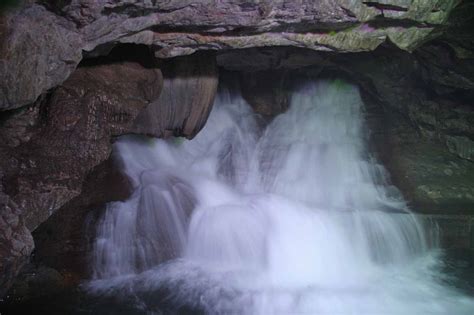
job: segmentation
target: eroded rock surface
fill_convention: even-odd
[[[254,111],[265,116],[274,116],[287,110],[290,101],[289,82],[292,79],[283,72],[274,71],[251,72],[243,72],[240,76],[240,84],[242,96],[253,107]]]
[[[3,191],[8,195],[11,213],[2,211],[2,232],[14,228],[13,235],[2,234],[0,240],[2,250],[1,261],[14,266],[9,271],[0,273],[0,288],[6,288],[11,279],[3,277],[7,275],[14,276],[22,262],[26,261],[33,247],[30,232],[64,204],[80,194],[83,181],[89,170],[108,158],[111,148],[111,137],[129,132],[137,115],[150,103],[159,96],[161,85],[161,72],[157,69],[145,69],[134,62],[77,69],[64,84],[56,89],[49,97],[27,109],[12,114],[2,126],[3,130],[1,134],[5,139],[0,145]],[[13,265],[9,260],[18,262]],[[15,225],[10,220],[17,220]],[[8,136],[15,133],[15,137]]]
[[[105,210],[107,202],[118,201],[127,199],[133,191],[132,184],[125,174],[121,171],[121,164],[119,160],[110,158],[97,166],[88,174],[83,183],[81,194],[65,204],[33,232],[35,243],[35,252],[33,263],[53,268],[59,271],[69,280],[69,284],[77,284],[78,280],[91,277],[90,269],[91,251],[96,235],[96,223]]]
[[[224,68],[231,70],[243,69],[241,88],[245,99],[260,113],[274,115],[284,111],[277,95],[290,96],[292,88],[298,87],[298,81],[322,78],[344,78],[359,85],[366,104],[366,118],[372,130],[376,150],[391,174],[395,183],[401,190],[414,211],[428,213],[469,214],[474,210],[474,191],[472,187],[474,168],[473,158],[474,146],[474,90],[471,84],[474,77],[473,58],[459,58],[446,43],[435,41],[411,53],[389,48],[380,48],[371,53],[343,54],[323,53],[292,48],[254,49],[227,52],[219,55],[218,60]]]
[[[79,242],[85,217],[90,209],[101,209],[106,202],[123,198],[127,193],[114,193],[107,179],[114,174],[103,162],[110,158],[112,138],[125,134],[136,133],[164,136],[170,134],[191,138],[202,128],[211,108],[217,87],[217,70],[214,56],[202,56],[197,60],[178,59],[163,67],[177,69],[166,73],[164,86],[167,92],[161,92],[163,85],[163,77],[159,68],[147,68],[136,62],[125,62],[98,64],[92,62],[78,69],[60,86],[50,94],[29,107],[7,113],[1,126],[0,163],[5,203],[10,205],[11,210],[2,213],[1,230],[9,232],[0,234],[2,265],[9,266],[8,274],[0,273],[1,288],[6,288],[30,254],[33,247],[30,233],[60,208],[62,214],[56,223],[65,227],[55,231],[56,235]],[[74,256],[78,249],[78,244],[67,244],[63,242],[50,247],[50,253],[61,246],[62,257]],[[43,261],[51,261],[48,251],[43,251]],[[52,244],[48,239],[40,244]],[[48,230],[47,224],[41,230]]]
[[[189,57],[177,58],[164,64],[161,70],[164,76],[163,89],[158,99],[148,106],[137,118],[132,129],[134,133],[150,135],[155,137],[184,136],[191,139],[204,125],[212,107],[218,84],[217,67],[214,56],[207,54],[197,54]]]
[[[455,0],[385,1],[340,0],[334,1],[273,1],[217,0],[195,1],[181,0],[165,1],[110,1],[71,0],[67,1],[39,1],[35,4],[27,4],[7,15],[1,27],[1,38],[4,43],[0,50],[0,77],[4,78],[0,92],[0,109],[12,109],[32,103],[43,92],[63,82],[79,62],[83,50],[92,55],[105,54],[117,43],[145,44],[153,47],[158,57],[164,58],[190,54],[200,50],[222,50],[274,46],[293,46],[323,51],[346,52],[371,51],[388,40],[402,49],[411,51],[428,40],[440,34],[437,27],[444,25],[450,12],[459,2]]]

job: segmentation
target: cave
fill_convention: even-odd
[[[0,8],[0,314],[473,314],[474,304],[474,5],[468,1],[234,1],[7,1]]]

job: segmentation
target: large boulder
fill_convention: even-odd
[[[7,232],[0,234],[1,250],[0,263],[8,267],[0,271],[0,283],[2,288],[7,288],[16,273],[28,258],[33,248],[30,232],[59,210],[58,214],[40,228],[37,233],[38,244],[42,249],[41,260],[57,267],[74,256],[85,265],[84,256],[86,246],[82,237],[85,219],[91,210],[96,209],[98,214],[106,202],[126,198],[127,191],[115,169],[105,162],[110,157],[113,139],[118,136],[133,133],[160,136],[171,134],[191,138],[203,127],[212,105],[217,87],[217,70],[214,56],[201,56],[199,60],[183,58],[162,65],[163,69],[180,69],[176,72],[167,70],[163,92],[163,77],[159,68],[147,67],[135,62],[87,63],[80,67],[60,86],[53,92],[30,107],[7,113],[5,122],[0,126],[0,136],[5,139],[0,145],[0,167],[3,186],[2,195],[11,210],[2,213],[1,228]],[[51,225],[62,226],[49,233]],[[56,264],[52,264],[53,258],[60,258]]]
[[[65,204],[37,228],[33,232],[35,251],[32,261],[35,265],[44,266],[57,270],[68,280],[68,284],[77,284],[78,280],[91,277],[90,267],[91,251],[96,235],[96,224],[105,211],[107,202],[124,200],[128,198],[133,191],[132,184],[128,178],[121,170],[121,163],[117,159],[109,158],[94,168],[86,177],[83,184],[81,194]]]
[[[4,295],[20,270],[26,263],[30,254],[34,247],[33,243],[33,239],[29,231],[25,226],[18,208],[13,204],[8,196],[1,192],[0,193],[0,271],[0,296]]]
[[[80,193],[83,180],[88,171],[109,157],[111,150],[111,137],[129,133],[136,117],[149,104],[159,96],[162,81],[161,72],[157,69],[146,69],[136,63],[124,63],[122,64],[106,65],[80,68],[72,74],[70,78],[54,91],[50,97],[41,105],[38,125],[30,140],[7,152],[14,161],[6,165],[3,181],[7,192],[20,208],[27,226],[30,230],[34,229],[62,205]]]
[[[81,35],[76,31],[73,23],[62,18],[40,6],[34,5],[26,9],[15,11],[0,19],[0,78],[0,110],[7,110],[33,103],[39,95],[63,82],[74,70],[82,58],[81,48],[82,44]]]
[[[162,92],[159,97],[144,110],[140,114],[134,122],[133,132],[157,137],[180,136],[184,136],[188,138],[193,138],[198,131],[203,127],[211,110],[218,84],[217,65],[214,56],[209,54],[198,54],[187,57],[176,58],[162,65],[161,69],[164,79]]]
[[[48,97],[29,108],[9,114],[1,126],[0,163],[3,191],[7,211],[2,211],[0,242],[0,265],[5,266],[0,273],[0,286],[3,293],[16,273],[29,256],[33,247],[30,232],[68,201],[80,194],[83,182],[89,171],[109,157],[111,149],[111,137],[130,132],[135,119],[142,110],[159,96],[162,78],[159,69],[146,69],[135,63],[117,64],[80,68]]]

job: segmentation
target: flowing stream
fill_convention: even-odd
[[[294,93],[289,110],[266,123],[256,115],[240,96],[220,92],[206,126],[193,140],[152,140],[134,137],[123,138],[114,146],[135,189],[129,201],[110,203],[98,229],[94,259],[95,278],[87,287],[95,294],[120,295],[136,304],[137,308],[153,313],[164,303],[191,313],[224,314],[474,314],[474,302],[448,285],[449,279],[440,272],[440,253],[425,238],[425,231],[415,215],[410,212],[396,188],[390,185],[385,169],[368,151],[362,101],[356,87],[337,81],[321,81],[307,84]]]

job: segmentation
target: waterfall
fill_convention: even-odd
[[[309,82],[294,93],[288,111],[275,117],[270,123],[262,122],[240,96],[223,91],[218,96],[206,126],[193,140],[152,140],[126,136],[115,144],[115,150],[124,164],[124,170],[133,182],[134,192],[128,201],[110,203],[98,227],[94,256],[94,280],[87,286],[93,293],[133,296],[138,308],[154,311],[163,303],[211,314],[471,314],[474,303],[450,287],[440,271],[441,265],[438,251],[427,246],[423,229],[416,216],[410,212],[398,190],[390,184],[385,169],[367,150],[368,131],[365,127],[362,102],[357,88],[340,81]]]

